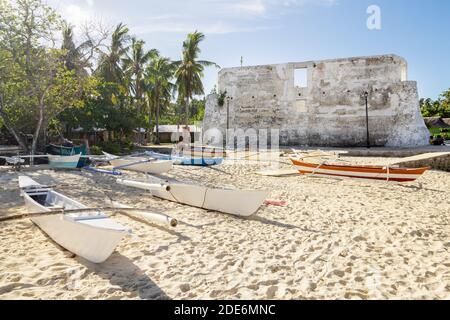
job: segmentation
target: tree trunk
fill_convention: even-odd
[[[185,99],[185,121],[184,121],[186,126],[190,125],[189,124],[189,101],[190,103],[189,95],[187,95]]]
[[[10,122],[9,119],[2,109],[0,107],[0,116],[3,120],[4,124],[8,131],[12,134],[16,141],[19,145],[23,151],[28,152],[28,147],[26,143],[18,134],[15,130],[13,126]]]
[[[38,138],[39,140],[40,133],[44,119],[44,106],[41,104],[39,107],[39,117],[37,125],[33,138],[31,150],[31,155],[35,155],[37,146]],[[30,160],[30,164],[31,166],[34,165],[34,158],[31,158]]]
[[[155,109],[156,115],[155,114],[156,128],[156,139],[155,143],[156,145],[160,145],[159,125],[159,120],[160,106],[158,101],[159,99],[158,95],[156,95],[155,98],[155,103],[156,111]]]

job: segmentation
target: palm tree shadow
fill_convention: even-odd
[[[170,300],[170,297],[152,280],[137,266],[128,258],[117,252],[115,252],[108,260],[100,264],[95,264],[77,256],[77,261],[85,266],[89,270],[102,278],[110,281],[111,285],[120,287],[123,292],[133,293],[140,298],[146,300]]]

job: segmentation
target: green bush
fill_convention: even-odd
[[[121,146],[119,142],[112,142],[108,141],[101,144],[101,149],[106,152],[109,153],[113,154],[118,155],[121,153]]]
[[[92,155],[102,155],[102,149],[98,146],[91,146],[90,151]]]
[[[127,141],[123,143],[122,144],[122,150],[125,152],[130,152],[134,150],[134,143],[131,141]]]

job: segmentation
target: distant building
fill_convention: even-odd
[[[179,138],[182,134],[182,132],[184,125],[159,125],[159,129],[160,141],[162,143],[174,143],[178,142]],[[192,141],[197,141],[200,139],[202,131],[201,127],[194,125],[189,125],[191,136]],[[153,132],[156,135],[156,127],[155,125]]]

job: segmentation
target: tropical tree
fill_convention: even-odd
[[[179,100],[184,102],[185,110],[184,123],[189,126],[189,113],[190,102],[194,95],[204,95],[204,89],[202,79],[205,66],[206,67],[213,66],[220,67],[213,62],[202,60],[198,60],[201,52],[199,45],[201,41],[203,41],[205,37],[203,33],[196,31],[187,35],[187,39],[183,43],[182,56],[182,60],[176,62],[177,68],[175,75],[178,92],[179,96]]]
[[[155,143],[160,145],[159,130],[159,123],[161,108],[168,108],[176,88],[175,84],[171,82],[176,66],[169,58],[159,56],[155,56],[152,60],[146,70],[146,76],[148,92],[148,98],[155,111],[156,139]]]
[[[73,32],[73,27],[69,25],[65,25],[63,31],[63,38],[62,45],[61,49],[63,50],[62,54],[65,67],[69,70],[75,70],[76,74],[80,76],[84,77],[88,76],[87,68],[91,66],[90,59],[86,59],[85,54],[85,50],[89,50],[93,47],[93,43],[90,39],[85,41],[78,46],[75,44]]]
[[[113,82],[117,83],[124,84],[124,80],[122,66],[122,59],[126,56],[129,49],[128,43],[130,39],[128,34],[129,30],[124,24],[120,23],[115,29],[111,37],[111,43],[108,47],[107,52],[101,52],[99,59],[100,60],[99,65],[97,72],[106,82]]]
[[[425,99],[420,99],[420,106],[423,117],[435,117],[450,118],[450,89],[441,94],[437,100],[433,100],[429,98]]]
[[[56,34],[62,31],[62,21],[56,12],[39,0],[20,0],[12,1],[0,0],[0,116],[5,126],[23,149],[35,153],[40,135],[46,128],[49,122],[66,109],[80,107],[83,103],[83,96],[91,88],[88,79],[79,79],[76,75],[74,70],[68,70],[64,64],[64,52],[53,45],[56,41]],[[21,131],[32,135],[32,143],[30,151]]]
[[[158,51],[156,49],[152,49],[146,52],[144,48],[145,42],[141,40],[137,40],[136,38],[132,38],[131,53],[123,59],[123,63],[124,73],[129,83],[128,83],[131,94],[134,98],[137,108],[137,113],[140,114],[143,104],[144,99],[145,83],[144,74],[146,66],[150,61],[150,60],[158,55]]]

